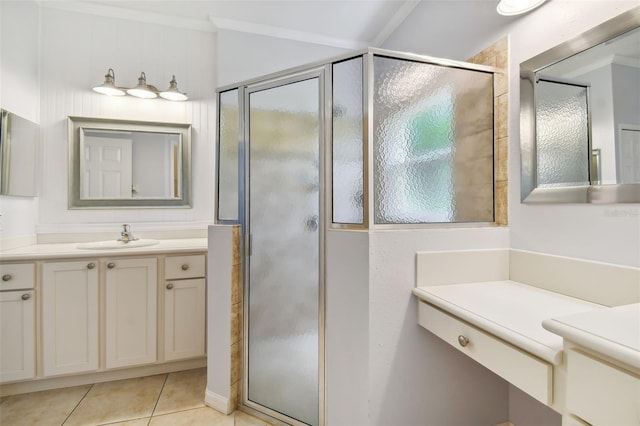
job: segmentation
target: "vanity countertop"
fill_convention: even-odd
[[[413,291],[418,298],[437,307],[494,335],[553,364],[559,364],[562,358],[563,338],[543,328],[542,323],[545,319],[585,312],[599,311],[608,308],[604,306],[509,280],[434,286],[417,287]]]
[[[174,253],[176,252],[185,253],[202,252],[207,250],[207,238],[188,238],[186,239],[160,239],[157,244],[147,246],[116,249],[83,249],[79,248],[83,243],[61,243],[37,244],[16,248],[0,251],[0,261],[18,261],[61,258],[99,257],[132,255]]]
[[[553,317],[542,322],[544,328],[570,341],[635,368],[640,369],[640,303],[634,303],[610,308],[593,312],[586,312],[565,316]]]

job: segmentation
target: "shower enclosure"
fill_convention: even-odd
[[[330,230],[369,230],[374,228],[413,227],[436,223],[494,222],[494,68],[453,61],[373,49],[364,51],[217,89],[218,113],[216,223],[242,224],[244,251],[244,362],[241,405],[289,424],[325,425],[325,355],[324,339],[325,261],[325,235]]]

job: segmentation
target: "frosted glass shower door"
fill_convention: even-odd
[[[307,424],[319,424],[319,367],[320,203],[320,81],[317,77],[256,91],[248,90],[249,134],[249,196],[248,227],[252,254],[248,257],[249,273],[248,293],[247,394],[248,404],[255,404]]]

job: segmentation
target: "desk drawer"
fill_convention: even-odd
[[[35,264],[31,263],[27,263],[23,264],[0,264],[0,291],[8,290],[27,289],[35,287]]]
[[[552,365],[537,358],[520,349],[446,313],[433,306],[421,301],[419,305],[419,324],[468,356],[546,405],[550,405],[552,401]]]
[[[606,425],[623,425],[627,426],[640,425],[640,378],[632,373],[622,370],[574,350],[568,350],[567,355],[567,408],[571,412],[595,426]]]
[[[173,279],[198,278],[205,277],[205,255],[188,255],[186,256],[175,256],[167,257],[165,261],[165,279]]]

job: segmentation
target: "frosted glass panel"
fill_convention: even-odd
[[[589,185],[589,140],[587,97],[587,88],[582,86],[553,82],[540,79],[536,86],[536,122],[537,144],[537,179],[538,187],[548,187],[574,185]]]
[[[249,94],[250,215],[249,226],[252,253],[249,259],[248,342],[248,400],[308,424],[317,425],[319,421],[318,333],[319,327],[319,147],[320,140],[319,99],[319,80],[316,78]]]
[[[375,222],[381,224],[451,222],[490,222],[494,220],[493,175],[493,74],[374,56],[374,192]]]
[[[333,222],[338,223],[363,224],[363,95],[362,57],[333,64],[333,161],[332,167],[333,179],[332,195],[333,203]]]
[[[219,163],[218,172],[218,210],[217,214],[218,220],[238,220],[239,182],[239,113],[238,89],[219,93],[219,134],[218,159]]]

